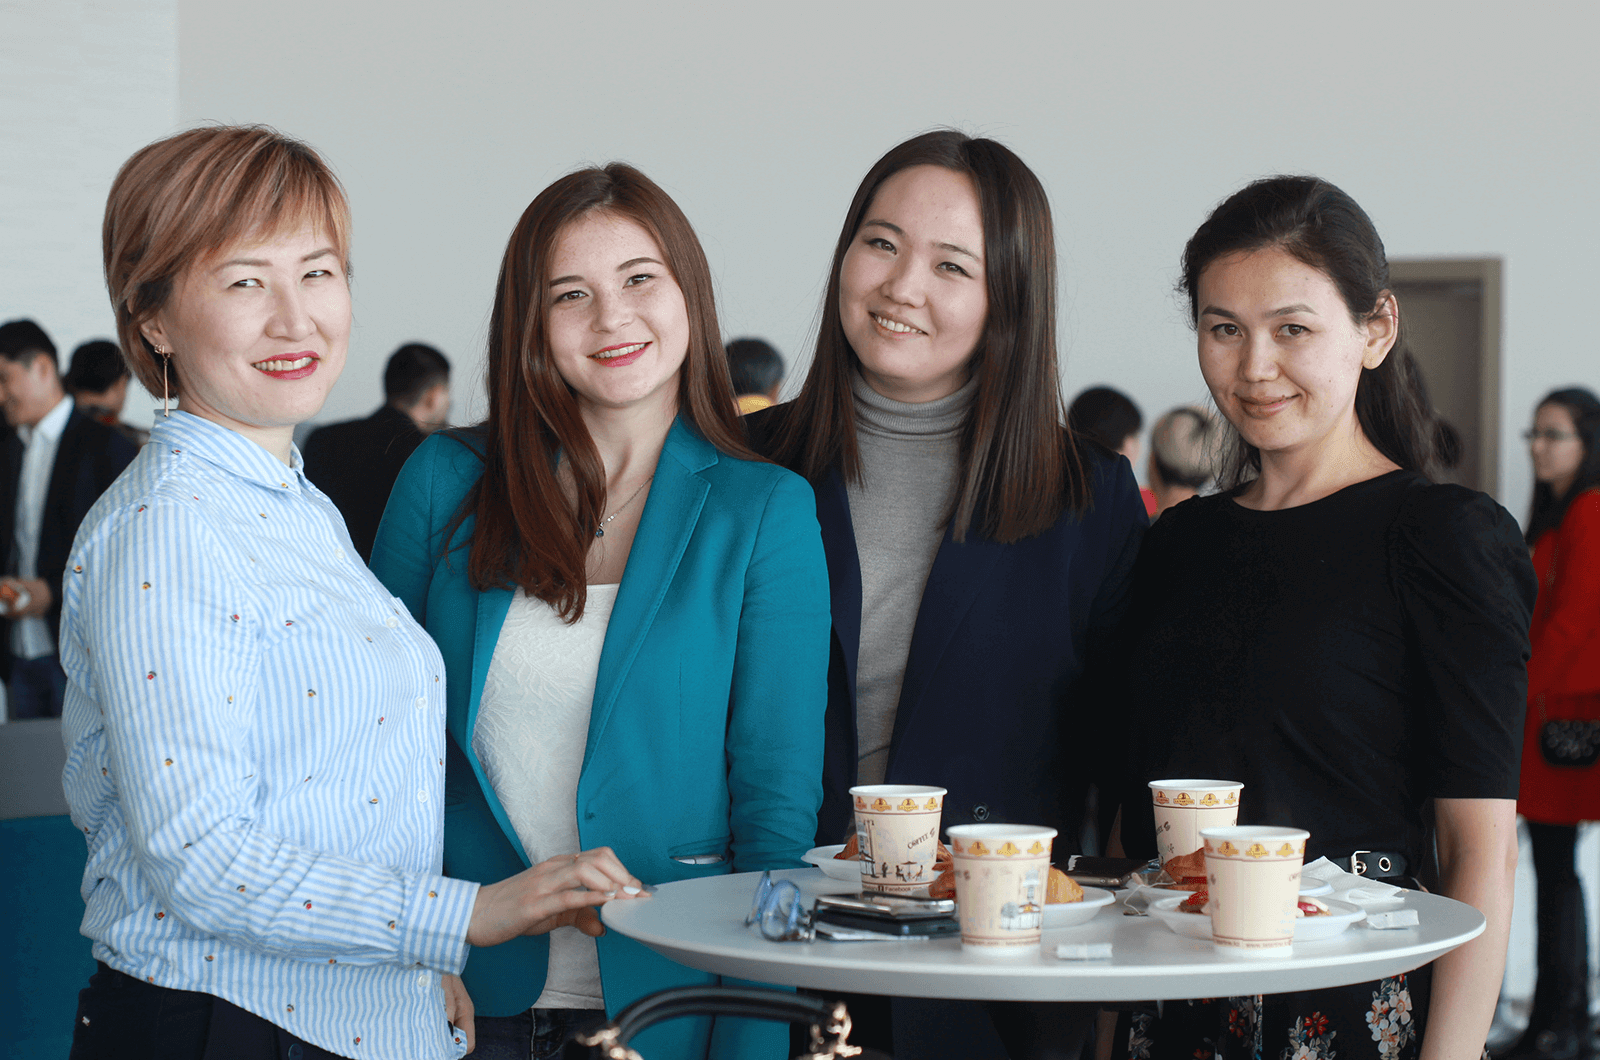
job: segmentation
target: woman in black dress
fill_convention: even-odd
[[[1307,860],[1325,856],[1345,864],[1362,851],[1369,875],[1414,876],[1483,912],[1489,927],[1480,938],[1408,976],[1323,991],[1166,1004],[1162,1018],[1136,1017],[1128,1045],[1138,1057],[1206,1057],[1477,1060],[1490,1024],[1503,969],[1516,859],[1515,808],[1534,579],[1517,524],[1487,495],[1428,480],[1436,423],[1419,395],[1416,366],[1403,344],[1383,247],[1366,213],[1338,188],[1312,177],[1277,177],[1251,184],[1220,205],[1185,247],[1183,281],[1197,330],[1200,366],[1216,404],[1237,434],[1220,477],[1221,493],[1177,505],[1151,530],[1136,571],[1130,683],[1132,768],[1121,833],[1129,853],[1155,852],[1146,781],[1169,776],[1215,776],[1244,782],[1241,823],[1294,825],[1311,831]]]

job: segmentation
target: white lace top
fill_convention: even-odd
[[[502,627],[488,671],[473,734],[473,748],[533,864],[557,855],[579,852],[576,793],[586,742],[600,656],[619,585],[589,585],[584,616],[568,626],[548,604],[517,591]],[[595,940],[568,926],[551,932],[549,968],[545,986],[534,1007],[594,1009],[604,1008]]]

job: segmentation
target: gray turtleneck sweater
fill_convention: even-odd
[[[945,530],[944,519],[955,483],[960,429],[976,388],[975,379],[945,398],[923,403],[902,403],[877,394],[858,374],[853,378],[854,404],[863,478],[846,486],[861,575],[861,631],[856,681],[859,784],[882,783],[909,649],[926,581]]]

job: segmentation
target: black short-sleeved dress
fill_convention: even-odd
[[[1458,486],[1433,484],[1415,472],[1397,471],[1351,486],[1310,504],[1278,511],[1247,510],[1227,494],[1192,500],[1168,511],[1149,533],[1138,561],[1129,645],[1129,770],[1121,836],[1131,855],[1155,855],[1148,781],[1174,776],[1242,780],[1241,823],[1290,825],[1310,830],[1307,859],[1348,857],[1355,850],[1401,852],[1414,876],[1427,874],[1433,844],[1422,814],[1430,797],[1512,799],[1517,795],[1530,617],[1536,582],[1515,520],[1487,496]],[[1210,1055],[1268,1060],[1415,1056],[1428,994],[1424,969],[1390,980],[1313,993],[1166,1004],[1163,1019],[1135,1018],[1130,1046],[1134,1056],[1203,1060]]]

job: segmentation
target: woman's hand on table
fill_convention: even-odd
[[[469,1054],[476,1048],[474,1018],[475,1010],[470,997],[461,979],[457,975],[446,974],[441,977],[444,995],[447,1019],[451,1025],[458,1029],[466,1040],[467,1050]]]
[[[575,926],[590,936],[599,936],[604,930],[593,908],[615,898],[640,896],[644,885],[627,871],[609,848],[602,847],[576,854],[557,855],[505,880],[479,887],[466,939],[473,946],[492,946],[520,935],[542,934],[561,926]]]

